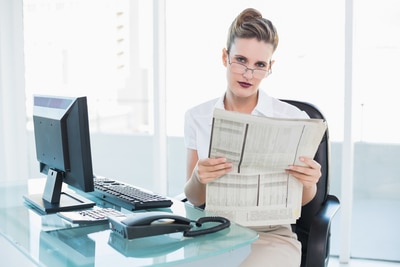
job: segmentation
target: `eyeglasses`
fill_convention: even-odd
[[[228,60],[229,65],[230,63],[230,69],[232,73],[240,74],[242,75],[246,73],[247,71],[251,71],[252,74],[254,78],[258,79],[262,79],[272,73],[271,65],[271,61],[269,61],[268,66],[269,64],[269,69],[253,69],[249,68],[245,65],[241,63],[237,62],[231,62],[229,58]]]

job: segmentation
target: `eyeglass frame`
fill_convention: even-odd
[[[239,74],[244,75],[249,70],[250,70],[253,77],[254,77],[254,71],[256,70],[260,71],[264,71],[265,73],[265,74],[261,79],[265,78],[269,75],[272,74],[272,62],[270,59],[268,63],[269,69],[261,69],[255,68],[253,69],[248,67],[244,64],[239,62],[231,62],[231,59],[228,53],[228,62],[230,67],[233,63],[236,64],[240,65],[244,67],[244,72],[242,73],[236,73]]]

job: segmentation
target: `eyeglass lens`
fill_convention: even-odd
[[[264,78],[268,73],[269,75],[269,71],[260,69],[253,69],[249,68],[243,64],[235,62],[232,62],[230,63],[231,71],[238,74],[244,74],[248,71],[250,71],[255,78],[260,79]]]

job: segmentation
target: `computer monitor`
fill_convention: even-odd
[[[44,96],[34,95],[33,118],[36,151],[36,155],[40,165],[40,172],[47,175],[46,183],[43,194],[29,195],[24,197],[27,202],[37,208],[46,213],[79,209],[92,207],[96,204],[79,194],[68,192],[62,192],[62,187],[63,183],[67,184],[76,189],[85,192],[90,192],[94,190],[88,114],[87,103],[86,97],[74,97]]]

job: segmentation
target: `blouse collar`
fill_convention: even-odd
[[[258,101],[256,106],[252,112],[253,115],[266,116],[272,116],[273,112],[272,107],[272,98],[265,93],[264,91],[259,89],[258,92]],[[225,109],[224,107],[224,103],[225,93],[223,96],[218,99],[215,105],[215,108],[221,109]]]

